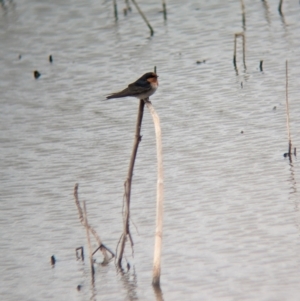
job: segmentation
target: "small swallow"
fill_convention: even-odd
[[[119,92],[113,93],[105,98],[108,99],[119,98],[128,97],[135,97],[139,99],[146,99],[153,95],[158,87],[158,79],[157,81],[158,76],[154,72],[150,72],[145,74],[136,81],[133,83],[129,84],[127,88]]]

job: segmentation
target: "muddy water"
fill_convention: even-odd
[[[277,1],[246,2],[246,71],[243,65],[240,38],[237,45],[237,73],[232,64],[234,34],[243,31],[240,1],[210,1],[205,3],[168,1],[168,21],[164,24],[160,3],[138,1],[156,32],[153,38],[135,9],[125,17],[121,13],[124,3],[119,3],[119,21],[115,24],[111,2],[107,1],[32,1],[6,3],[0,14],[0,80],[1,102],[0,119],[1,243],[0,292],[3,300],[158,300],[151,286],[156,184],[156,160],[154,131],[150,114],[145,110],[142,133],[143,137],[137,157],[132,194],[132,233],[135,244],[133,257],[129,246],[125,255],[131,266],[130,272],[123,276],[118,274],[113,263],[104,267],[97,263],[95,281],[92,286],[88,264],[75,260],[75,248],[86,244],[85,232],[80,223],[73,198],[73,187],[78,181],[80,199],[87,201],[89,220],[108,247],[115,249],[122,230],[122,207],[123,189],[133,140],[138,101],[134,99],[103,101],[106,94],[122,88],[156,66],[159,74],[160,86],[152,101],[161,119],[163,138],[165,185],[165,212],[161,287],[164,300],[298,300],[300,292],[299,194],[298,190],[299,164],[295,157],[291,163],[281,155],[287,151],[287,138],[285,108],[285,59],[289,60],[289,90],[291,129],[294,147],[300,146],[299,125],[300,107],[298,103],[300,68],[299,57],[300,41],[298,1],[283,2],[284,17],[278,16]],[[51,268],[49,257],[54,254],[57,260],[55,268]],[[33,70],[38,70],[42,75],[37,81],[33,77]],[[54,59],[51,65],[47,59],[51,53]],[[258,69],[263,59],[263,73]]]

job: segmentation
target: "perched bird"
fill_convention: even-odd
[[[108,99],[119,98],[128,97],[135,97],[139,99],[145,99],[149,97],[154,94],[158,86],[158,79],[157,81],[158,76],[153,72],[150,72],[145,74],[136,81],[133,83],[129,84],[127,88],[119,92],[113,93],[105,98]]]

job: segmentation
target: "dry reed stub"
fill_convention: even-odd
[[[85,227],[86,227],[84,217],[83,211],[80,204],[78,194],[78,187],[79,187],[78,183],[76,183],[74,189],[74,195],[75,203],[77,207],[81,224]],[[88,228],[91,233],[92,233],[98,244],[98,246],[102,246],[102,242],[99,235],[97,233],[94,228],[89,225],[88,224]],[[102,248],[100,249],[103,254],[104,258],[104,262],[109,262],[110,260],[110,258],[109,258],[105,248]]]
[[[118,15],[117,4],[116,0],[114,0],[113,3],[114,11],[115,21],[118,21]]]
[[[135,0],[132,0],[132,2],[135,6],[141,16],[147,25],[150,30],[150,35],[152,36],[154,35],[154,31],[152,27],[148,21],[146,17],[138,5]]]
[[[162,0],[163,10],[164,19],[166,22],[167,18],[167,13],[166,4],[165,0]]]
[[[234,67],[238,75],[238,71],[236,61],[237,45],[237,39],[238,37],[242,37],[243,49],[243,59],[244,69],[246,70],[245,53],[245,36],[244,32],[240,32],[242,33],[236,33],[234,36],[234,50],[233,61]]]
[[[51,265],[54,266],[56,262],[55,256],[53,254],[50,259]]]
[[[261,72],[263,71],[263,60],[261,60],[260,63],[259,67]]]
[[[95,272],[93,258],[91,243],[89,228],[88,220],[87,216],[86,203],[87,202],[83,201],[83,213],[85,224],[87,239],[88,246],[89,252],[90,265],[91,267],[92,280],[94,280],[94,276]]]
[[[290,128],[290,124],[289,109],[288,92],[288,62],[286,59],[286,121],[288,137],[288,155],[291,161],[292,144]]]
[[[245,8],[244,1],[242,0],[240,0],[241,4],[242,16],[242,20],[243,30],[246,30],[246,21],[245,12]]]
[[[53,59],[52,55],[49,55],[49,62],[52,63],[53,63]]]
[[[80,247],[79,247],[75,249],[76,251],[76,256],[77,260],[80,259],[83,261],[84,261],[84,247],[82,246]]]
[[[280,16],[283,16],[282,9],[283,0],[280,0],[279,4],[278,9]]]

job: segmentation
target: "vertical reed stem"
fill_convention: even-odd
[[[243,45],[243,60],[245,71],[246,69],[245,54],[245,35],[246,34],[242,33]]]
[[[241,2],[242,15],[242,19],[243,29],[244,30],[246,29],[246,25],[245,22],[246,24],[245,13],[245,8],[244,1],[242,0],[240,0]]]
[[[283,15],[282,10],[282,8],[283,0],[280,0],[278,8],[278,10],[281,17]]]
[[[163,212],[164,188],[163,166],[162,149],[161,130],[159,117],[151,103],[148,99],[145,102],[152,116],[155,128],[156,138],[157,160],[157,194],[156,219],[155,243],[154,250],[153,273],[153,278],[152,283],[155,287],[160,285],[161,263],[162,241]]]
[[[86,229],[87,239],[89,251],[90,267],[91,265],[92,280],[94,279],[94,275],[95,271],[94,270],[93,259],[91,243],[89,229],[88,219],[87,218],[86,203],[87,202],[83,201],[83,210],[85,225]]]
[[[149,27],[151,36],[153,36],[154,32],[153,28],[151,26],[146,17],[139,7],[135,0],[132,0],[133,3],[144,20],[148,27]]]
[[[118,21],[118,15],[117,4],[116,0],[113,1],[114,9],[115,21]]]
[[[291,161],[292,144],[291,140],[290,125],[289,110],[288,93],[288,60],[286,60],[286,106],[287,124],[287,128],[289,144],[288,147],[288,154]]]
[[[164,18],[165,22],[167,19],[167,15],[166,4],[165,0],[162,0],[163,10]]]
[[[235,70],[237,70],[236,59],[236,50],[237,38],[237,34],[235,34],[234,41],[234,51],[233,62]]]
[[[118,267],[122,270],[122,260],[126,241],[128,235],[131,242],[131,246],[133,246],[133,242],[131,237],[129,224],[130,216],[130,208],[131,186],[133,174],[133,171],[139,143],[141,140],[141,135],[140,135],[142,123],[144,108],[145,104],[143,100],[140,100],[138,115],[137,119],[134,143],[128,170],[127,178],[124,184],[125,188],[125,205],[124,220],[124,224],[123,233],[121,239],[121,246],[118,258]]]

